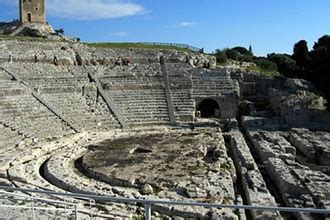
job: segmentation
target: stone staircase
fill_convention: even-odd
[[[169,116],[170,121],[172,125],[175,125],[176,123],[176,118],[174,112],[171,89],[169,76],[166,69],[165,59],[162,55],[160,58],[160,61],[161,69],[162,73],[164,82],[166,99],[167,103],[168,110]]]
[[[86,66],[84,67],[88,73],[89,77],[94,81],[97,87],[98,91],[103,98],[108,107],[110,111],[112,111],[117,118],[119,122],[122,127],[125,127],[125,123],[121,112],[118,110],[116,105],[113,100],[104,90],[99,80],[95,74],[89,69]]]
[[[23,23],[20,25],[8,35],[11,36],[16,36],[17,35],[24,30],[27,26],[27,24],[25,23]]]
[[[167,69],[169,76],[169,80],[171,89],[171,93],[174,111],[175,116],[177,121],[184,122],[192,122],[194,119],[195,103],[192,97],[192,78],[188,75],[191,68],[188,64],[187,66],[176,64],[167,64]]]

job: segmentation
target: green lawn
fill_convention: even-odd
[[[250,66],[245,69],[249,72],[256,73],[258,73],[262,75],[267,75],[265,76],[271,77],[280,76],[280,73],[278,71],[272,70],[268,70],[263,68],[259,66]]]
[[[47,41],[46,39],[42,38],[31,37],[23,36],[12,36],[0,34],[0,39],[8,40],[12,40],[27,41]]]
[[[193,51],[185,48],[175,47],[177,46],[163,45],[150,45],[139,43],[116,43],[106,42],[102,42],[100,43],[86,43],[87,45],[95,47],[110,48],[118,48],[122,49],[133,48],[154,49],[158,49],[158,50],[162,49],[167,50],[175,50],[185,52],[195,52]]]
[[[120,43],[104,42],[101,42],[97,43],[83,43],[86,45],[94,47],[109,48],[117,48],[121,49],[136,48],[148,49],[163,50],[175,50],[183,52],[195,53],[195,51],[186,48],[176,47],[178,46],[164,45],[151,45],[139,43]],[[24,41],[45,42],[56,42],[56,40],[50,40],[42,38],[31,37],[23,36],[12,36],[0,34],[0,40],[13,40]]]

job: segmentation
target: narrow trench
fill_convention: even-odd
[[[43,179],[47,181],[50,184],[62,189],[63,190],[68,191],[68,189],[64,188],[60,186],[59,186],[51,181],[47,176],[45,172],[45,169],[47,164],[51,158],[49,158],[40,166],[39,171],[39,173]]]
[[[232,159],[235,165],[236,175],[237,177],[236,182],[234,186],[234,188],[236,196],[239,195],[241,196],[244,205],[249,205],[247,201],[247,197],[245,192],[243,186],[241,175],[238,170],[237,167],[238,166],[235,160],[230,142],[230,137],[225,135],[224,136],[225,144],[227,151],[228,156]],[[250,210],[244,210],[245,215],[247,220],[251,220],[253,219]],[[225,132],[228,132],[226,129]]]
[[[262,176],[266,184],[267,188],[271,194],[274,198],[277,204],[282,207],[286,207],[286,205],[283,199],[282,198],[280,193],[277,187],[273,182],[269,175],[268,174],[266,169],[265,164],[262,163],[255,149],[253,144],[250,140],[245,130],[242,125],[241,121],[241,117],[238,117],[237,119],[239,127],[240,130],[249,148],[254,160],[255,161]],[[290,213],[286,212],[280,212],[281,216],[285,219],[289,220],[293,220],[297,219]]]
[[[46,165],[50,159],[49,157],[47,160],[43,162],[44,163],[40,166],[39,171],[39,173],[43,179],[44,179],[49,183],[53,185],[54,185],[48,178],[45,173],[45,169]]]
[[[77,170],[77,171],[81,173],[81,175],[85,176],[85,177],[98,180],[97,178],[93,177],[87,173],[82,164],[83,160],[83,156],[82,156],[80,157],[74,161],[74,166]],[[99,181],[101,181],[100,179]]]

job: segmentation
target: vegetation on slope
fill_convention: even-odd
[[[221,50],[216,50],[215,53],[218,63],[224,63],[231,59],[236,61],[245,62],[252,62],[256,64],[256,66],[250,66],[246,69],[253,71],[259,70],[264,72],[268,75],[278,72],[285,77],[294,78],[302,78],[313,82],[324,94],[328,102],[328,109],[330,109],[330,35],[324,35],[315,43],[312,50],[309,51],[306,40],[301,40],[293,46],[293,55],[272,53],[267,55],[267,57],[259,57],[253,56],[252,48],[247,49],[243,47],[235,47],[230,49],[228,48]]]
[[[109,42],[103,42],[101,43],[86,43],[87,45],[96,47],[109,48],[117,48],[121,49],[136,48],[151,49],[155,49],[162,50],[160,49],[169,50],[175,50],[185,52],[196,52],[189,49],[168,45],[152,45],[140,43],[127,43],[121,42],[117,43]]]
[[[12,36],[8,35],[0,34],[0,39],[7,40],[12,40],[27,41],[47,41],[47,40],[43,38],[39,38],[26,36]]]
[[[102,42],[100,43],[85,43],[86,45],[95,47],[108,48],[116,48],[121,49],[138,48],[147,49],[168,50],[175,50],[183,52],[195,53],[196,51],[191,50],[187,48],[183,48],[175,46],[167,45],[151,45],[140,43],[118,43],[106,42]],[[29,41],[40,42],[44,42],[55,41],[53,40],[52,40],[40,37],[19,36],[12,36],[0,34],[0,39],[7,40]],[[78,43],[80,40],[78,37],[77,39]],[[67,41],[64,39],[60,40],[63,41]],[[62,30],[56,30],[57,32]]]

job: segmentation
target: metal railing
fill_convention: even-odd
[[[171,46],[180,48],[187,49],[197,52],[201,51],[202,48],[195,47],[187,44],[177,43],[170,43],[154,42],[137,42],[140,44],[148,45],[165,46]]]
[[[303,213],[315,213],[319,214],[330,215],[330,209],[301,208],[281,207],[260,206],[242,205],[236,205],[214,204],[206,203],[186,202],[163,200],[143,200],[139,199],[119,198],[106,196],[86,194],[76,193],[63,193],[51,191],[43,191],[30,189],[12,188],[13,187],[0,186],[0,190],[14,191],[26,193],[31,193],[43,195],[61,196],[69,198],[84,199],[89,200],[106,202],[123,203],[142,204],[145,208],[145,220],[151,220],[152,214],[152,205],[161,205],[184,206],[196,207],[213,208],[224,208],[233,209],[240,210],[238,209],[251,210],[255,210],[280,212]],[[79,219],[78,215],[81,210],[79,209],[77,204],[74,204],[74,219]],[[35,207],[27,207],[33,210],[38,209]],[[67,203],[71,205],[73,203]],[[47,207],[42,209],[48,209]]]
[[[9,205],[11,204],[0,204],[0,208],[31,210],[32,220],[38,219],[36,213],[37,210],[51,211],[55,211],[57,212],[62,211],[67,220],[70,213],[78,220],[78,214],[79,212],[83,213],[87,213],[91,218],[93,217],[92,204],[95,204],[95,201],[91,199],[89,201],[90,209],[86,209],[78,208],[78,204],[73,202],[66,202],[64,196],[63,198],[57,197],[58,200],[48,199],[35,196],[33,194],[29,195],[22,194],[12,193],[5,191],[0,191],[0,195],[2,195],[11,201],[13,197],[14,199],[19,201],[30,202],[31,204],[30,206],[23,204]],[[52,207],[46,207],[38,206],[37,203],[41,203],[54,206]],[[14,188],[14,189],[9,191],[19,191]],[[79,198],[82,199],[87,199],[85,198]]]

